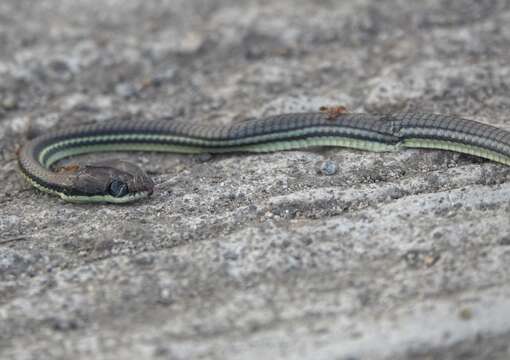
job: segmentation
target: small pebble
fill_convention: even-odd
[[[129,83],[120,83],[115,86],[115,90],[116,94],[122,97],[127,98],[135,96],[137,93],[137,88],[133,85]]]
[[[197,156],[198,161],[202,162],[206,162],[212,159],[212,157],[213,157],[211,153],[202,153]]]
[[[170,68],[166,70],[157,74],[147,81],[147,85],[158,87],[162,86],[165,82],[166,83],[170,82],[175,79],[177,74],[177,69],[175,68]]]
[[[473,318],[473,312],[468,308],[463,308],[465,309],[461,309],[459,313],[459,318],[463,320],[469,320]]]
[[[327,176],[331,176],[337,173],[337,167],[336,163],[330,160],[326,160],[321,163],[319,169],[319,173]]]

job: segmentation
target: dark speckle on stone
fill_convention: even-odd
[[[309,237],[302,239],[303,244],[309,246],[307,245],[311,245],[313,243],[313,239],[311,238],[307,238]]]
[[[397,187],[393,187],[389,189],[388,190],[386,193],[388,197],[389,198],[393,200],[400,198],[404,196],[404,192],[399,188]]]
[[[152,266],[155,260],[155,256],[151,254],[138,254],[134,259],[135,264],[136,264],[139,266]]]
[[[64,61],[60,60],[53,60],[50,65],[52,70],[58,73],[66,73],[70,71],[68,64]]]
[[[8,274],[16,274],[21,273],[27,269],[31,265],[32,261],[30,256],[28,257],[23,257],[19,255],[11,250],[4,250],[0,255],[0,276]]]
[[[169,348],[165,346],[158,346],[154,351],[153,355],[158,358],[171,359],[175,358],[173,357]]]
[[[432,237],[437,240],[438,239],[442,238],[443,237],[443,233],[440,231],[435,231],[434,233],[433,231]]]
[[[63,332],[69,332],[67,331],[77,330],[79,326],[77,321],[73,319],[63,319],[55,317],[52,317],[46,320],[46,321],[51,328],[56,331]]]
[[[236,252],[232,251],[226,251],[223,255],[224,259],[227,260],[237,260],[239,256]]]
[[[510,236],[504,236],[499,239],[498,243],[503,246],[510,246]]]
[[[105,239],[96,243],[95,250],[99,252],[107,252],[112,250],[112,249],[115,245],[115,241],[112,239]]]

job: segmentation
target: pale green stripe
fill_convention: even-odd
[[[140,193],[133,194],[126,196],[117,198],[109,195],[80,196],[71,196],[61,193],[57,194],[64,200],[69,202],[78,203],[111,203],[120,204],[127,203],[149,197],[147,192],[138,192]]]
[[[453,130],[432,128],[416,127],[408,127],[400,130],[399,136],[416,136],[415,140],[423,140],[423,137],[429,137],[433,138],[439,135],[451,139],[449,140],[437,140],[438,141],[444,141],[464,144],[467,142],[472,142],[477,141],[486,143],[490,147],[504,147],[506,151],[510,151],[510,146],[494,139],[489,138],[457,131]],[[436,141],[436,140],[430,139],[432,141]],[[471,146],[470,144],[465,146]]]
[[[305,136],[310,133],[327,132],[331,133],[336,132],[344,134],[350,137],[360,137],[369,138],[376,133],[367,130],[348,128],[342,128],[331,126],[320,126],[318,127],[313,127],[280,133],[275,133],[239,139],[227,140],[204,140],[172,135],[152,134],[121,134],[101,135],[90,137],[83,137],[61,141],[53,144],[43,149],[38,155],[38,159],[41,164],[52,164],[49,160],[44,161],[47,153],[55,149],[71,147],[86,142],[103,142],[105,143],[126,140],[155,141],[164,142],[169,144],[176,143],[183,143],[185,148],[192,147],[204,148],[217,146],[222,148],[240,146],[245,146],[246,144],[261,143],[265,143],[277,141],[283,137],[288,138]],[[83,153],[83,150],[78,153]]]
[[[61,196],[61,193],[46,187],[36,182],[26,175],[25,174],[23,171],[20,171],[20,172],[27,181],[34,187],[41,191],[51,194],[59,196]]]
[[[132,144],[109,144],[85,146],[81,147],[65,148],[49,157],[45,165],[47,167],[64,158],[87,153],[98,152],[127,151],[143,151],[166,152],[193,154],[208,152],[215,153],[238,152],[267,152],[325,146],[344,147],[372,151],[391,151],[395,150],[395,146],[373,141],[369,141],[343,137],[318,137],[300,140],[284,141],[219,148],[214,148],[165,144],[150,144],[144,143]]]
[[[448,150],[480,157],[484,158],[507,165],[510,165],[510,158],[497,152],[473,145],[470,145],[449,141],[428,139],[412,138],[404,141],[401,146],[412,148],[426,148]]]
[[[73,156],[90,153],[101,152],[128,151],[142,151],[165,152],[181,153],[190,154],[194,154],[203,152],[202,148],[189,146],[191,147],[172,145],[156,144],[140,143],[122,144],[116,143],[118,144],[99,144],[87,146],[64,148],[62,150],[55,153],[50,156],[43,165],[48,168],[53,164],[59,160]]]

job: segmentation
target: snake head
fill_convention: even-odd
[[[121,203],[132,202],[149,196],[153,193],[154,183],[141,168],[131,163],[118,160],[112,160],[84,166],[79,168],[73,175],[73,183],[74,193],[65,195],[66,199],[75,202],[98,202]]]

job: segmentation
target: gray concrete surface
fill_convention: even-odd
[[[223,124],[286,111],[315,110],[321,105],[343,104],[353,111],[416,110],[458,114],[510,130],[510,2],[488,0],[450,1],[366,1],[105,0],[4,0],[0,1],[0,315],[0,359],[510,359],[510,169],[484,160],[442,151],[407,151],[399,153],[367,153],[339,148],[269,154],[202,157],[147,154],[115,154],[108,157],[133,158],[154,177],[158,190],[153,198],[132,206],[71,205],[31,189],[18,174],[14,151],[20,143],[51,128],[129,118]],[[332,164],[337,173],[325,175]]]

